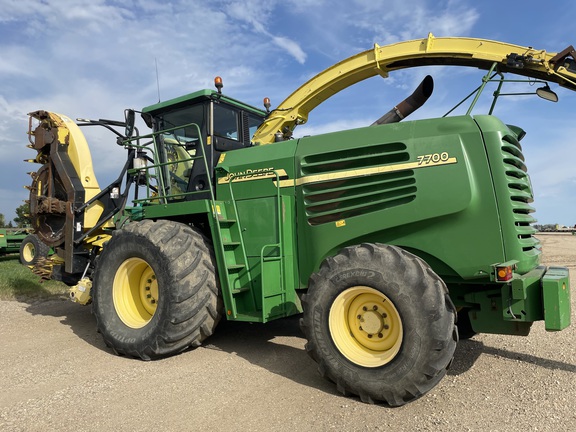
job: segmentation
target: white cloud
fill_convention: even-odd
[[[26,194],[20,186],[30,181],[24,173],[30,168],[20,161],[34,153],[26,148],[27,112],[39,109],[53,110],[73,117],[121,119],[124,107],[140,108],[157,101],[155,59],[158,63],[161,96],[163,100],[211,86],[214,75],[223,76],[226,94],[260,107],[262,96],[269,96],[276,106],[309,77],[349,56],[371,48],[374,42],[381,44],[424,37],[431,31],[437,36],[468,36],[489,37],[504,32],[513,39],[518,31],[515,27],[494,26],[492,10],[481,2],[446,0],[413,0],[408,7],[406,0],[215,0],[208,2],[197,0],[0,0],[0,111],[0,184],[13,184],[17,198]],[[422,78],[422,71],[392,74],[385,82],[378,78],[336,96],[313,112],[308,123],[295,131],[300,135],[322,133],[369,124],[412,91]],[[125,159],[124,151],[117,147],[111,134],[97,128],[86,129],[97,174],[102,185],[116,176]],[[459,76],[449,68],[433,70],[437,84],[434,97],[423,109],[430,109],[433,115],[443,113],[455,97],[449,85]],[[548,196],[564,182],[569,183],[568,164],[562,161],[562,169],[555,173],[536,162],[531,172]],[[542,35],[549,35],[553,28],[556,40],[569,34],[569,27],[540,22]],[[12,218],[14,203],[0,201],[0,212]],[[534,45],[544,45],[540,34],[534,36]],[[567,144],[559,140],[558,152]],[[548,168],[559,165],[550,160]],[[474,69],[475,79],[482,74]]]
[[[257,0],[242,2],[232,2],[227,5],[226,10],[232,17],[250,24],[255,32],[265,36],[271,40],[276,45],[292,56],[295,60],[301,64],[305,62],[306,58],[306,54],[299,44],[295,41],[287,37],[275,35],[273,31],[268,30],[265,24],[277,3],[273,1],[264,2]]]
[[[272,39],[276,45],[285,50],[296,59],[299,63],[303,64],[306,59],[306,54],[296,42],[287,38],[283,37],[274,36]]]

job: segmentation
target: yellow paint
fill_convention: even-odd
[[[226,155],[226,153],[221,153],[220,157],[219,158],[218,164],[220,164],[224,162]]]
[[[400,350],[403,338],[403,329],[402,320],[392,301],[383,293],[373,288],[364,286],[354,286],[340,293],[331,305],[328,319],[330,334],[334,343],[339,351],[350,361],[361,366],[371,368],[379,367],[389,363],[394,359]]]
[[[236,173],[229,173],[224,177],[218,179],[218,184],[226,184],[230,182],[241,182],[265,179],[268,178],[275,178],[280,177],[287,176],[286,170],[282,169],[274,170],[274,168],[264,168],[260,169],[248,169],[244,171]]]
[[[335,222],[336,227],[338,228],[346,226],[346,221],[344,220],[340,220]]]
[[[92,281],[88,278],[84,277],[74,286],[69,289],[69,295],[71,300],[82,305],[86,305],[90,302],[91,298]]]
[[[521,73],[531,76],[538,74],[547,74],[547,80],[562,84],[566,82],[576,86],[576,74],[561,66],[554,70],[549,61],[557,54],[521,46],[495,41],[472,38],[456,38],[444,37],[436,38],[430,33],[427,38],[402,42],[385,46],[375,45],[373,49],[365,51],[339,62],[312,78],[295,91],[272,112],[257,130],[251,141],[258,145],[275,143],[275,134],[287,128],[291,132],[297,125],[306,123],[310,111],[330,97],[349,86],[378,74],[386,78],[389,72],[406,66],[398,63],[404,61],[410,61],[412,67],[430,63],[480,67],[488,69],[495,63],[506,65],[508,54],[515,53],[532,56],[533,61],[525,65]]]
[[[53,124],[57,129],[58,141],[63,144],[68,145],[67,152],[73,166],[79,178],[84,179],[83,184],[85,191],[85,202],[89,200],[99,193],[100,189],[93,169],[93,165],[90,151],[84,135],[74,121],[65,115],[49,112],[48,114]],[[84,229],[92,228],[97,222],[104,209],[101,203],[97,201],[85,210]],[[112,227],[113,224],[111,220],[102,227]]]
[[[111,235],[107,234],[101,234],[94,236],[90,236],[85,239],[83,243],[90,246],[90,248],[94,247],[98,247],[102,249],[105,243],[111,239]]]
[[[389,165],[371,168],[343,171],[331,173],[307,176],[297,179],[280,180],[280,188],[299,186],[312,183],[347,179],[356,177],[380,174],[412,169],[416,169],[453,164],[457,164],[457,157],[452,157],[436,162],[424,162],[419,155],[417,162],[413,162]]]
[[[120,264],[116,272],[112,286],[112,293],[114,308],[118,316],[125,325],[131,328],[137,329],[143,327],[150,322],[156,311],[159,294],[158,283],[154,272],[148,263],[144,260],[140,258],[129,258]]]

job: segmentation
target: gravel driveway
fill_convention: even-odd
[[[406,406],[394,409],[364,404],[357,399],[340,396],[333,385],[319,377],[314,362],[306,355],[297,317],[265,324],[224,323],[203,347],[164,360],[147,362],[115,356],[104,345],[89,309],[66,301],[52,301],[32,304],[2,301],[0,305],[0,431],[305,431],[498,431],[519,430],[542,431],[568,431],[576,429],[576,320],[573,312],[572,327],[559,333],[546,333],[542,322],[535,324],[529,337],[481,335],[459,343],[451,370],[441,383],[426,396]],[[542,235],[545,264],[566,265],[573,271],[576,267],[576,235]],[[572,305],[576,311],[576,296],[573,292]]]

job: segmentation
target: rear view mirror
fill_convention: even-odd
[[[558,97],[556,93],[552,91],[548,85],[544,85],[546,86],[541,87],[536,90],[536,94],[540,97],[546,100],[554,102],[558,102]]]
[[[135,111],[132,109],[129,109],[125,110],[125,136],[128,138],[132,137],[133,133],[134,133],[135,119]]]

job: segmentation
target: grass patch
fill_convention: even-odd
[[[26,301],[45,300],[52,299],[68,295],[68,286],[58,281],[41,281],[37,275],[33,274],[31,270],[20,263],[18,258],[18,254],[6,255],[0,258],[0,300],[11,300]]]

